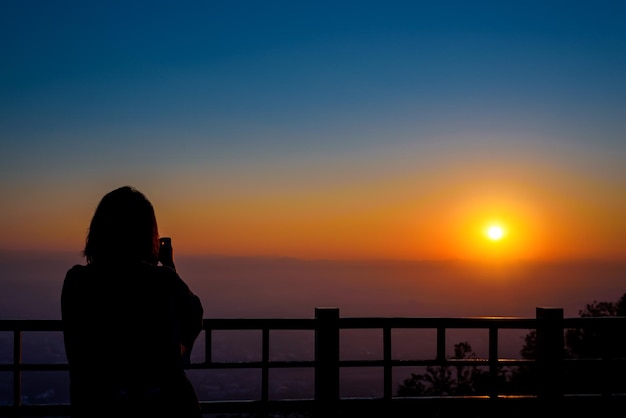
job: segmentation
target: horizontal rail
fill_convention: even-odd
[[[389,327],[394,328],[489,328],[494,327],[506,329],[536,329],[537,318],[503,317],[490,316],[486,317],[461,317],[457,318],[443,317],[365,317],[339,318],[341,329],[372,329]],[[205,318],[203,322],[203,330],[260,330],[264,329],[281,330],[315,330],[317,320],[309,318]],[[4,319],[0,323],[0,331],[63,331],[62,320],[5,319]],[[563,328],[576,328],[594,325],[612,326],[624,323],[624,317],[571,317],[573,318],[563,318]]]

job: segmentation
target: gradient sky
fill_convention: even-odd
[[[0,249],[56,249],[80,251],[94,207],[106,192],[123,185],[134,185],[154,203],[162,235],[172,235],[175,252],[189,254],[256,255],[320,258],[483,259],[506,257],[523,259],[586,258],[626,258],[626,3],[621,1],[280,1],[47,1],[9,0],[0,2]],[[507,228],[505,239],[496,243],[486,241],[481,229],[495,219]]]

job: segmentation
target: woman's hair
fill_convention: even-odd
[[[142,193],[130,186],[124,186],[107,193],[100,202],[91,221],[83,253],[88,263],[99,262],[109,263],[142,261],[154,264],[158,261],[159,237],[155,213],[152,204]]]

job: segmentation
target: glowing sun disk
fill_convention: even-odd
[[[486,230],[486,234],[489,239],[495,241],[502,239],[505,233],[503,228],[501,226],[495,225],[491,225],[493,226],[489,226]]]

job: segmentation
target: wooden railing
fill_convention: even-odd
[[[342,411],[350,416],[400,416],[407,411],[437,411],[437,416],[470,411],[501,411],[506,415],[515,409],[537,417],[536,410],[556,405],[569,408],[571,417],[577,412],[626,406],[626,394],[616,391],[611,383],[626,376],[616,376],[616,371],[626,371],[626,359],[607,355],[586,359],[565,359],[564,334],[565,329],[592,327],[611,335],[626,332],[626,317],[563,318],[563,310],[556,308],[537,308],[535,318],[503,317],[438,318],[397,318],[365,317],[341,318],[337,308],[316,308],[314,318],[258,319],[240,319],[220,318],[204,320],[204,360],[190,364],[190,370],[229,369],[259,369],[261,376],[261,389],[259,399],[200,401],[203,413],[248,413],[263,417],[276,412],[294,412],[313,413],[319,416],[335,416]],[[69,416],[69,404],[23,404],[22,373],[33,371],[68,371],[68,364],[26,363],[22,361],[22,333],[33,331],[62,331],[61,320],[0,320],[0,331],[13,333],[13,348],[12,363],[0,364],[0,371],[12,374],[12,404],[0,406],[0,417]],[[469,396],[399,396],[393,391],[393,368],[408,366],[418,367],[437,366],[447,367],[476,366],[488,369],[488,391],[484,394]],[[256,330],[261,332],[261,353],[259,361],[213,361],[213,336],[216,331],[236,331]],[[314,372],[314,395],[309,399],[270,399],[270,369],[311,368]],[[311,331],[314,335],[314,356],[312,360],[282,361],[270,360],[270,332],[281,330]],[[430,329],[435,331],[436,356],[432,359],[397,359],[392,357],[392,329]],[[361,360],[340,359],[340,331],[351,329],[382,330],[382,358]],[[356,367],[376,367],[382,369],[382,396],[350,398],[340,396],[340,371]],[[452,329],[482,329],[488,331],[488,355],[484,358],[453,359],[446,355],[447,331]],[[499,356],[500,330],[536,330],[536,359],[504,358]],[[587,362],[600,370],[600,377],[594,390],[583,393],[567,393],[563,371],[566,363]],[[503,367],[534,367],[536,382],[531,393],[513,394],[504,391],[498,374]]]

